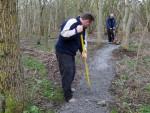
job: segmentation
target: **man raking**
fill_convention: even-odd
[[[71,89],[71,86],[74,79],[75,73],[75,57],[76,53],[78,50],[80,51],[83,58],[84,59],[88,58],[87,57],[87,52],[86,48],[85,50],[82,49],[81,40],[80,41],[81,33],[83,36],[84,44],[87,45],[87,42],[85,38],[86,34],[85,33],[86,28],[90,26],[90,25],[94,20],[94,19],[93,15],[89,13],[86,13],[76,18],[72,18],[64,22],[61,26],[59,37],[55,47],[56,49],[56,54],[59,65],[60,72],[62,80],[62,86],[64,94],[64,97],[67,102],[74,102],[75,100],[73,97],[73,93]]]

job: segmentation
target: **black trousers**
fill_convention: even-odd
[[[64,97],[67,102],[72,98],[72,96],[71,85],[74,79],[75,73],[75,56],[67,55],[69,54],[64,54],[57,52],[56,53],[56,54],[59,65],[60,72],[62,80],[62,86],[64,93]]]
[[[112,29],[107,29],[108,36],[108,40],[109,42],[113,42],[114,41],[115,33],[114,35],[114,30]]]

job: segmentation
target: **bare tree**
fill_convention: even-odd
[[[43,14],[46,3],[47,0],[39,0],[40,12],[40,26],[39,30],[40,30],[39,38],[37,42],[37,44],[41,44],[41,37],[44,36],[44,31],[43,18]]]
[[[102,10],[103,4],[103,0],[99,0],[98,3],[98,10],[97,15],[98,13],[97,18],[97,44],[99,45],[101,43],[103,32],[103,26],[102,22],[103,24],[102,17]]]
[[[136,4],[136,0],[133,0],[131,3],[131,7],[129,7],[129,1],[127,0],[125,0],[125,7],[126,5],[125,10],[125,14],[123,20],[123,37],[121,46],[125,49],[128,49],[129,42],[128,39],[130,34],[131,24],[133,19],[134,11],[135,13]]]

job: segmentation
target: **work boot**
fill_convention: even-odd
[[[77,90],[75,88],[71,88],[71,91],[74,92]]]
[[[77,101],[75,98],[72,98],[67,102],[72,103],[73,103]]]

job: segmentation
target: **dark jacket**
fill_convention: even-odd
[[[106,21],[106,25],[107,29],[108,29],[116,27],[116,22],[115,18],[112,18],[108,17]]]
[[[59,35],[58,40],[55,46],[56,50],[56,52],[67,54],[74,56],[75,56],[77,51],[79,50],[82,51],[81,43],[80,38],[81,33],[77,33],[76,27],[79,25],[81,25],[80,19],[79,18],[81,17],[76,17],[78,18],[72,18],[64,22],[61,26],[60,34]],[[85,36],[85,28],[83,32],[82,33],[84,38]],[[85,38],[84,39],[85,41]]]

